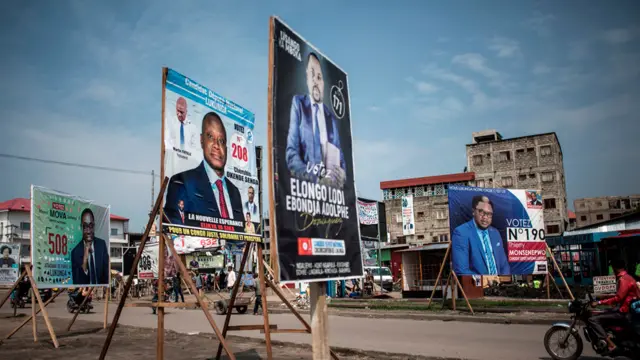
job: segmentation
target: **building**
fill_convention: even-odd
[[[18,243],[22,244],[20,257],[22,263],[31,263],[31,255],[30,257],[31,245],[30,200],[25,198],[15,198],[4,202],[0,202],[0,242],[11,243]],[[129,240],[128,229],[128,225],[129,219],[117,215],[111,214],[110,244],[111,268],[115,270],[122,271],[122,247],[127,245]]]
[[[556,133],[548,133],[505,139],[495,129],[472,133],[473,140],[471,144],[466,145],[467,161],[467,167],[469,171],[475,174],[474,186],[491,188],[534,189],[542,191],[544,207],[544,218],[547,236],[556,236],[561,234],[570,226],[567,211],[566,189],[562,150]]]
[[[587,198],[575,199],[574,205],[577,221],[577,227],[579,228],[620,217],[625,214],[630,212],[640,210],[640,195],[631,195],[629,196],[614,196]]]
[[[391,244],[425,245],[430,243],[449,242],[450,238],[448,208],[448,196],[447,189],[450,184],[469,185],[475,178],[473,172],[386,181],[381,182],[380,187],[383,192],[383,200],[385,204],[387,229],[389,236],[389,240]],[[404,236],[402,229],[402,196],[413,195],[413,202],[415,226],[415,235]]]

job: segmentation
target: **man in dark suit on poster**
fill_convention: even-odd
[[[197,167],[172,176],[168,188],[165,208],[165,212],[170,221],[175,224],[182,224],[182,218],[180,214],[180,209],[176,206],[182,199],[184,206],[184,212],[219,218],[233,219],[240,221],[244,220],[242,202],[240,192],[236,186],[225,176],[225,167],[227,159],[227,133],[220,116],[214,112],[209,112],[204,117],[202,123],[201,143],[204,159]]]
[[[82,241],[75,246],[71,253],[72,271],[72,281],[74,285],[103,284],[108,284],[110,267],[109,252],[105,240],[95,237],[95,220],[93,212],[87,207],[81,214]]]
[[[472,207],[473,219],[455,228],[452,235],[452,260],[454,271],[459,275],[511,275],[510,268],[501,236],[498,230],[491,226],[493,218],[493,204],[487,196],[479,195],[472,198]]]
[[[343,152],[341,147],[337,121],[331,109],[323,103],[324,95],[324,81],[321,64],[317,55],[312,52],[307,57],[306,79],[308,91],[308,95],[295,95],[292,100],[286,150],[287,167],[293,176],[305,178],[315,182],[321,182],[342,188],[345,182],[346,167]],[[321,173],[314,173],[313,167],[323,164],[327,171],[323,177]]]

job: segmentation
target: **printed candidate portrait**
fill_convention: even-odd
[[[454,271],[459,275],[510,275],[511,271],[507,256],[505,244],[500,233],[493,224],[494,217],[496,209],[490,195],[481,193],[474,195],[467,204],[462,203],[455,205],[468,208],[463,212],[471,215],[465,222],[453,228],[451,237],[452,245],[452,259]]]
[[[317,53],[310,51],[305,58],[304,71],[305,87],[300,89],[299,93],[292,96],[290,108],[290,119],[286,147],[286,158],[287,166],[292,176],[326,184],[339,188],[343,188],[346,180],[346,169],[345,156],[341,142],[340,120],[336,116],[330,97],[329,90],[330,85],[325,80],[326,66],[321,58]]]
[[[185,214],[196,214],[218,218],[230,219],[244,221],[243,205],[241,194],[238,188],[225,174],[228,156],[228,134],[223,121],[218,113],[211,111],[203,115],[200,137],[200,145],[203,159],[197,167],[173,175],[170,180],[164,210],[171,223],[176,224],[185,224]]]
[[[81,231],[81,241],[77,243],[71,252],[72,284],[77,285],[109,284],[109,279],[110,267],[108,239],[106,240],[95,234],[106,234],[105,229],[97,229],[97,223],[102,224],[102,221],[96,222],[96,217],[92,209],[87,207],[81,212],[79,223]]]

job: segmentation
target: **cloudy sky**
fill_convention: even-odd
[[[167,65],[255,112],[257,144],[266,143],[268,17],[276,14],[349,72],[356,165],[356,182],[361,196],[380,199],[379,181],[462,171],[465,165],[465,147],[474,131],[495,127],[505,138],[555,130],[563,148],[569,202],[579,197],[639,193],[640,165],[640,4],[636,1],[517,1],[349,1],[310,1],[204,1],[1,1],[0,6],[0,138],[0,153],[143,171],[150,175],[121,173],[37,163],[0,157],[0,200],[28,196],[30,183],[49,187],[111,204],[113,213],[132,218],[131,231],[140,231],[151,204],[151,170],[159,171],[161,68]]]

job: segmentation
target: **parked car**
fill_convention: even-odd
[[[381,276],[382,274],[382,287],[384,290],[391,291],[393,290],[393,277],[389,267],[365,266],[365,271],[370,271],[374,279],[374,283],[380,286]]]

